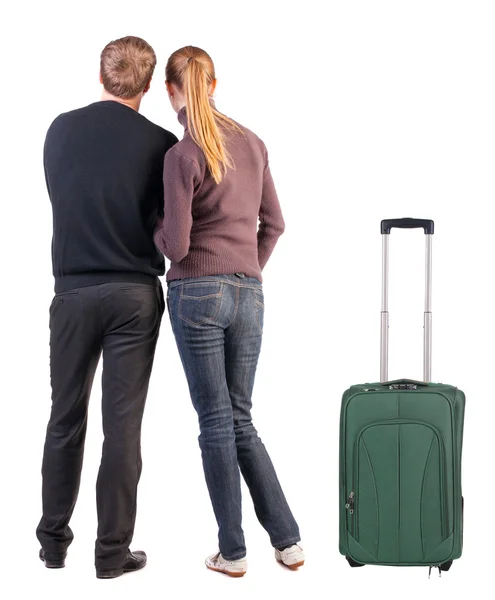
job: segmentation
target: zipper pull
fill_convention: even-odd
[[[345,506],[346,509],[350,511],[348,512],[352,515],[354,512],[354,502],[355,496],[354,491],[351,491],[350,496],[349,494],[348,500]]]

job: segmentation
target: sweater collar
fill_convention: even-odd
[[[188,130],[188,126],[187,113],[186,106],[185,106],[180,109],[180,110],[177,115],[178,120],[183,127],[184,127],[186,131]],[[210,99],[209,102],[211,107],[216,110],[216,108],[215,103],[213,99]]]
[[[185,106],[180,109],[180,110],[177,115],[178,120],[182,126],[186,129],[188,128],[186,107]]]

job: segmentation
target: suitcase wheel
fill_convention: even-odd
[[[354,561],[351,557],[347,556],[345,557],[350,566],[354,568],[359,567],[361,567],[365,566],[364,564]]]
[[[449,571],[453,563],[452,559],[451,561],[448,561],[440,565],[440,570],[443,571]]]

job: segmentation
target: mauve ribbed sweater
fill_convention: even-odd
[[[231,274],[239,272],[262,281],[261,273],[284,229],[284,221],[269,167],[266,145],[252,132],[239,124],[244,134],[225,130],[228,150],[235,164],[235,169],[229,169],[220,184],[216,184],[208,170],[203,152],[193,140],[188,130],[186,110],[182,108],[178,115],[179,122],[185,127],[184,138],[166,153],[164,165],[164,218],[157,226],[154,238],[157,246],[172,263],[167,273],[167,281],[208,275]]]

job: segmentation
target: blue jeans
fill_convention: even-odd
[[[171,281],[168,290],[168,305],[172,326],[188,383],[193,404],[198,414],[200,429],[199,443],[201,450],[206,481],[219,529],[219,550],[228,561],[245,557],[246,551],[242,527],[240,470],[249,489],[258,519],[267,532],[274,547],[283,548],[298,542],[300,538],[298,526],[289,508],[270,458],[253,424],[251,414],[251,399],[262,336],[264,308],[262,286],[258,279],[237,275],[209,276]]]

